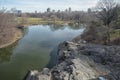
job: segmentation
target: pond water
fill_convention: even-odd
[[[80,27],[64,26],[46,25],[33,25],[35,26],[30,26],[24,29],[24,36],[17,42],[10,46],[6,48],[0,49],[0,80],[22,80],[23,78],[26,74],[28,70],[32,70],[34,69],[41,70],[42,68],[47,66],[47,67],[51,68],[55,64],[56,58],[57,45],[61,42],[65,41],[66,40],[70,40],[76,36],[82,33],[84,29]]]

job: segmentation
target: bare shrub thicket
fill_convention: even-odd
[[[0,45],[8,43],[11,39],[12,41],[12,39],[15,34],[15,25],[16,27],[15,19],[14,15],[9,13],[2,13],[1,11],[0,16]]]
[[[112,25],[110,25],[113,20],[117,18],[115,18],[116,14],[117,6],[116,8],[117,4],[115,1],[116,0],[99,0],[97,6],[96,7],[98,12],[98,16],[97,16],[99,19],[100,20],[104,23],[102,24],[108,28],[107,30],[107,34],[106,32],[107,36],[107,43],[110,43],[110,37],[111,39],[110,32],[111,27],[110,26]]]
[[[89,43],[103,44],[108,44],[108,37],[107,36],[109,35],[106,34],[108,30],[108,26],[107,28],[106,26],[101,24],[102,23],[94,22],[90,22],[92,23],[88,24],[88,26],[84,32],[81,36],[82,39]],[[110,44],[110,43],[109,42],[109,44]]]

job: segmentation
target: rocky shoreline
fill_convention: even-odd
[[[31,70],[27,75],[25,79],[26,80],[120,80],[120,46],[106,46],[100,45],[86,44],[71,42],[64,41],[66,42],[61,43],[58,48],[57,59],[57,64],[52,69],[44,68],[43,71],[40,72],[36,70]]]

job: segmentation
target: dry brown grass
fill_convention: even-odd
[[[0,13],[0,45],[3,45],[9,43],[13,40],[13,38],[16,33],[16,24],[14,19],[15,19],[13,14],[4,13]]]

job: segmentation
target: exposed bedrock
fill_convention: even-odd
[[[66,41],[62,43],[58,46],[57,60],[57,64],[53,68],[49,70],[48,68],[44,68],[43,71],[40,72],[35,70],[29,72],[28,77],[27,75],[26,80],[120,80],[120,47],[118,46],[108,46],[98,45],[88,44],[84,44],[69,42]]]

